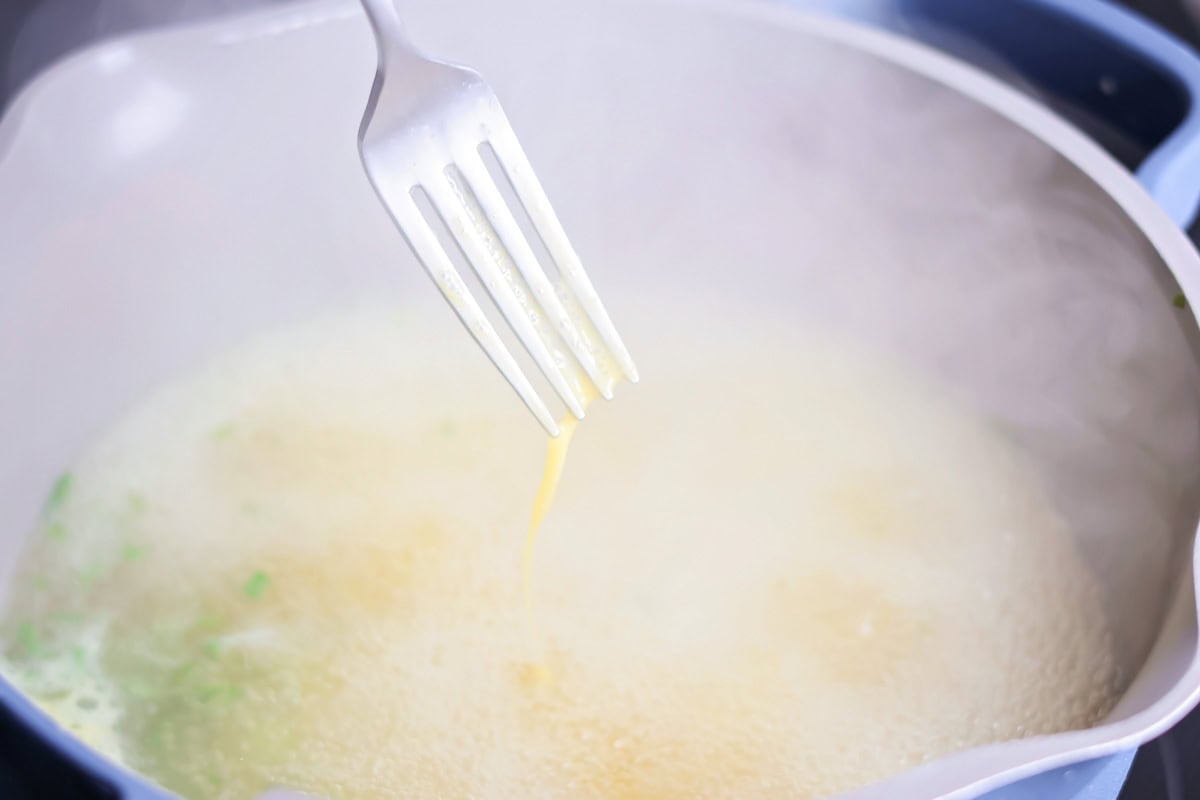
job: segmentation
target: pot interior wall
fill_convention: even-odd
[[[965,96],[854,49],[748,17],[693,11],[663,5],[631,6],[522,0],[514,5],[460,0],[415,4],[410,18],[415,38],[431,50],[477,66],[495,86],[615,317],[666,286],[737,336],[740,316],[729,309],[767,304],[898,356],[939,380],[1001,426],[1028,455],[1103,583],[1124,674],[1132,680],[1158,637],[1168,602],[1190,555],[1196,512],[1200,425],[1194,321],[1172,303],[1176,283],[1145,237],[1091,180],[1036,138]],[[153,385],[252,333],[367,294],[389,293],[440,302],[371,194],[357,161],[355,134],[375,64],[366,25],[346,5],[334,7],[338,19],[282,35],[269,65],[232,39],[179,53],[170,36],[103,49],[67,64],[41,82],[37,101],[18,102],[0,137],[0,441],[0,574],[11,568],[48,484],[82,446]],[[457,23],[467,6],[484,20],[469,27]],[[448,312],[439,335],[461,336]]]

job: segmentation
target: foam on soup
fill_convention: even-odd
[[[342,313],[253,342],[160,390],[122,420],[55,484],[4,614],[4,672],[69,729],[95,746],[188,798],[248,797],[280,784],[330,798],[798,798],[847,790],[963,747],[1091,725],[1111,708],[1118,683],[1098,589],[1028,465],[1002,437],[939,390],[886,361],[781,321],[743,320],[737,338],[723,339],[699,324],[637,342],[643,382],[589,408],[538,542],[533,564],[535,635],[524,622],[522,547],[546,441],[504,384],[466,347],[459,358],[422,342],[420,317],[391,308]]]

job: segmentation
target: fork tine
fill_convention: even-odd
[[[386,205],[417,256],[461,321],[550,436],[558,436],[559,428],[553,417],[520,368],[473,297],[447,255],[437,237],[411,196],[388,193]]]
[[[497,107],[495,111],[501,123],[490,128],[488,139],[512,185],[568,286],[575,295],[628,380],[637,383],[638,373],[636,367],[584,269],[512,129],[502,111]]]
[[[584,417],[584,410],[579,398],[568,382],[561,366],[556,363],[545,341],[532,322],[529,308],[519,297],[500,267],[498,259],[504,257],[490,247],[482,226],[490,226],[477,207],[472,209],[473,198],[468,197],[456,190],[448,173],[421,183],[428,194],[435,208],[463,251],[474,270],[512,329],[573,415],[580,420]]]
[[[612,399],[612,379],[599,368],[594,355],[587,346],[576,325],[567,312],[507,203],[497,188],[477,150],[456,156],[456,164],[499,239],[529,285],[537,302],[552,321],[555,329],[584,369],[589,379],[605,399]]]

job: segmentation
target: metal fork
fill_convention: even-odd
[[[550,435],[558,436],[559,427],[464,283],[417,200],[423,192],[511,328],[571,413],[580,420],[593,391],[609,400],[617,376],[637,382],[637,370],[536,177],[494,93],[476,72],[425,58],[409,42],[393,0],[361,0],[375,32],[379,53],[377,74],[359,132],[360,153],[372,185],[413,250],[470,333]],[[556,287],[548,277],[486,165],[483,154],[489,146],[562,278]]]

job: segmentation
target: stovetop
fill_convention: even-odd
[[[167,13],[177,17],[196,17],[218,10],[282,3],[290,0],[178,0],[166,2],[143,0],[0,0],[0,113],[11,96],[27,79],[61,54],[96,37],[154,24]],[[89,787],[83,776],[37,743],[19,733],[10,716],[0,709],[0,800],[113,800],[109,795]],[[1200,797],[1200,708],[1161,737],[1138,750],[1119,800],[1183,800]],[[1184,8],[1184,0],[1120,0],[1127,5],[1200,48],[1200,29]],[[1190,231],[1193,241],[1200,245],[1200,222]]]

